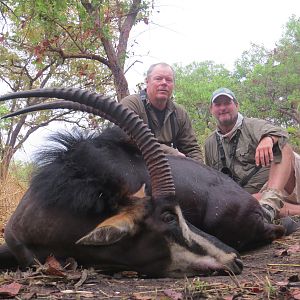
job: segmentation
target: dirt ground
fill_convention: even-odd
[[[61,269],[55,260],[49,260],[48,264],[40,265],[33,269],[26,272],[10,272],[0,273],[0,299],[7,299],[11,298],[18,299],[125,299],[148,300],[157,299],[162,300],[201,299],[300,299],[300,230],[290,236],[274,241],[271,245],[243,254],[244,269],[241,275],[216,276],[175,279],[166,278],[160,279],[150,279],[139,277],[133,272],[125,272],[107,276],[98,271],[75,268],[77,264],[71,263],[73,270]]]

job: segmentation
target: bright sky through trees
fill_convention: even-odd
[[[240,57],[243,51],[248,50],[251,42],[263,45],[269,49],[273,48],[283,32],[283,27],[292,15],[300,16],[300,0],[294,0],[193,0],[155,0],[155,7],[154,14],[148,25],[141,24],[131,32],[132,40],[136,39],[138,43],[134,50],[136,55],[134,59],[140,61],[128,73],[127,77],[132,91],[136,84],[143,81],[145,72],[152,63],[163,61],[170,63],[181,63],[185,65],[195,61],[213,60],[215,63],[224,64],[226,68],[232,69],[234,61]],[[129,66],[134,60],[130,60],[127,64]]]

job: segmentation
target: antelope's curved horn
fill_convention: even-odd
[[[142,154],[150,174],[153,198],[158,198],[171,197],[175,199],[175,188],[169,164],[158,142],[151,132],[147,125],[133,111],[112,99],[96,93],[84,90],[73,88],[49,88],[45,89],[41,89],[22,91],[0,96],[0,101],[19,98],[38,97],[58,98],[81,104],[77,107],[81,110],[90,112],[105,118],[117,125],[129,135],[136,143]],[[58,105],[60,107],[49,106],[50,103],[45,104],[45,109],[62,108],[70,108],[62,106],[66,104],[65,101],[60,101]],[[92,112],[87,110],[93,109]]]

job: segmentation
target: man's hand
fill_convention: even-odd
[[[170,147],[164,144],[160,144],[161,147],[165,154],[173,155],[176,156],[180,156],[185,157],[185,154],[184,154],[176,149],[172,147]]]
[[[181,152],[177,149],[174,150],[178,151],[174,154],[177,156],[187,157],[186,156],[186,155]]]
[[[273,144],[273,139],[271,136],[267,136],[263,138],[262,138],[257,147],[256,150],[255,158],[256,164],[258,167],[260,165],[264,167],[266,166],[270,166],[270,165],[273,160],[273,150],[272,152]],[[274,135],[274,141],[276,137]]]

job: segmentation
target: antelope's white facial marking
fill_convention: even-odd
[[[226,269],[230,270],[230,267],[237,256],[235,253],[227,253],[221,249],[216,247],[215,245],[206,238],[199,235],[193,232],[188,226],[185,220],[179,207],[175,208],[179,219],[179,225],[182,231],[182,235],[186,244],[186,247],[177,243],[170,241],[169,243],[171,254],[171,258],[172,263],[170,266],[170,272],[174,272],[176,270],[195,270],[195,273],[200,272],[206,272],[210,270],[222,270]],[[194,243],[200,249],[202,249],[203,255],[199,255],[199,253],[193,252],[189,249]]]

